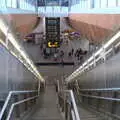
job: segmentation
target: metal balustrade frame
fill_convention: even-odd
[[[10,108],[10,111],[9,112],[6,120],[10,120],[10,118],[12,114],[13,110],[15,106],[25,102],[28,101],[29,101],[38,97],[40,97],[38,95],[33,97],[32,97],[22,100],[18,102],[13,103]]]
[[[29,91],[10,91],[6,99],[2,109],[0,113],[0,120],[2,120],[2,118],[8,105],[10,100],[11,100],[12,95],[18,95],[27,93],[31,93],[38,92],[39,94],[39,91],[37,90],[31,90]],[[11,105],[13,106],[10,107],[14,106],[13,107],[16,105],[22,103],[20,102],[24,102],[24,100],[22,100],[18,102]],[[25,101],[33,98],[36,97],[35,95],[34,97],[32,97],[25,99]],[[11,111],[13,108],[10,108],[10,112]],[[36,95],[39,96],[39,95],[40,94]],[[9,114],[10,114],[10,113],[9,112]]]
[[[74,95],[72,90],[62,90],[64,91],[59,91],[58,94],[58,98],[60,106],[60,108],[62,104],[63,105],[62,110],[63,111],[65,112],[65,117],[67,120],[68,115],[67,117],[69,111],[68,110],[68,105],[70,108],[70,112],[71,112],[70,116],[72,117],[72,120],[80,120],[80,119],[77,107],[75,100]],[[59,93],[62,93],[63,96],[60,96]],[[66,96],[67,95],[69,96]]]
[[[117,106],[120,102],[119,94],[120,90],[120,88],[107,88],[91,89],[80,89],[79,87],[75,88],[78,90],[76,92],[76,90],[73,92],[77,93],[77,99],[79,99],[79,96],[81,100],[78,102],[82,102],[81,99],[82,101],[84,97],[84,101],[86,99],[88,102],[88,104],[90,107],[91,108],[94,110],[95,108],[95,110],[97,109],[96,113],[97,112],[101,113],[100,112],[109,116],[114,118],[114,116],[117,120],[118,119],[120,118],[119,114],[118,116],[116,112],[115,114],[116,104]],[[102,101],[106,102],[111,103],[111,112],[109,111],[103,111],[105,110],[101,108],[100,105],[100,101]],[[96,108],[93,107],[93,103],[90,104],[90,101],[94,99],[97,100],[96,107]],[[100,96],[105,92],[112,93],[110,98],[110,96]],[[97,92],[97,95],[92,95],[95,94],[96,94]]]

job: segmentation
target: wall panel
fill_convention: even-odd
[[[1,66],[0,73],[0,96],[1,96],[0,98],[2,98],[3,93],[7,93],[11,90],[35,90],[36,88],[36,86],[38,82],[37,78],[35,78],[35,76],[19,61],[13,56],[1,45],[0,46],[0,68]]]

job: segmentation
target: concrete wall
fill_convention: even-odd
[[[80,32],[82,36],[87,38],[92,41],[99,42],[101,42],[105,36],[107,36],[113,31],[120,26],[120,14],[85,14],[73,13],[75,14],[70,14],[69,17],[69,21],[72,27],[79,31],[80,31]]]

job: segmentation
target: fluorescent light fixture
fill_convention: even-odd
[[[84,71],[84,67],[85,69],[89,67],[88,66],[92,66],[94,63],[94,57],[98,56],[99,55],[100,55],[96,60],[95,58],[95,62],[96,62],[101,59],[102,56],[100,54],[102,53],[104,49],[106,50],[109,46],[113,44],[120,36],[120,31],[118,31],[108,42],[104,45],[95,53],[93,54],[95,55],[93,55],[87,60],[76,70],[68,77],[68,79],[66,77],[66,81],[69,79],[69,81],[70,81],[76,77]],[[105,52],[105,56],[106,55],[113,50],[111,49],[113,48],[109,49],[109,50]],[[116,47],[120,45],[120,42],[115,46]],[[86,64],[87,66],[85,66]]]
[[[120,46],[120,42],[115,46],[116,47]]]
[[[120,31],[110,39],[104,46],[104,48],[107,48],[108,47],[115,41],[120,37]]]
[[[34,75],[38,78],[43,82],[44,80],[37,69],[36,68],[33,64],[33,63],[28,57],[24,51],[23,51],[21,47],[17,42],[15,39],[15,38],[12,33],[8,33],[8,28],[5,24],[1,18],[0,21],[0,28],[3,33],[8,37],[8,39],[13,45],[16,49],[17,51],[18,49],[18,51],[21,55],[26,61],[30,66],[29,68],[27,65],[28,64],[24,64],[30,71],[34,73]],[[5,47],[5,45],[2,40],[0,41]],[[17,58],[23,63],[23,62],[18,56]],[[12,53],[15,57],[17,55],[13,53]]]
[[[105,52],[105,56],[106,55],[112,51],[112,48],[110,49],[109,50]]]
[[[7,48],[6,44],[4,43],[2,39],[0,39],[0,43]]]

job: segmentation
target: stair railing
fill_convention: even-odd
[[[80,120],[80,119],[77,107],[75,100],[74,95],[72,90],[64,90],[62,91],[58,91],[58,102],[60,109],[61,107],[61,112],[63,112],[65,116],[65,120]]]
[[[14,107],[17,106],[18,106],[18,107],[17,107],[15,113],[16,111],[16,117],[20,117],[20,111],[19,106],[18,105],[22,103],[25,103],[24,109],[26,109],[23,111],[27,111],[28,109],[29,108],[35,104],[36,102],[36,98],[39,97],[38,90],[30,90],[26,91],[10,91],[7,97],[0,113],[0,120],[9,120],[11,118]],[[27,101],[30,101],[28,104]]]

